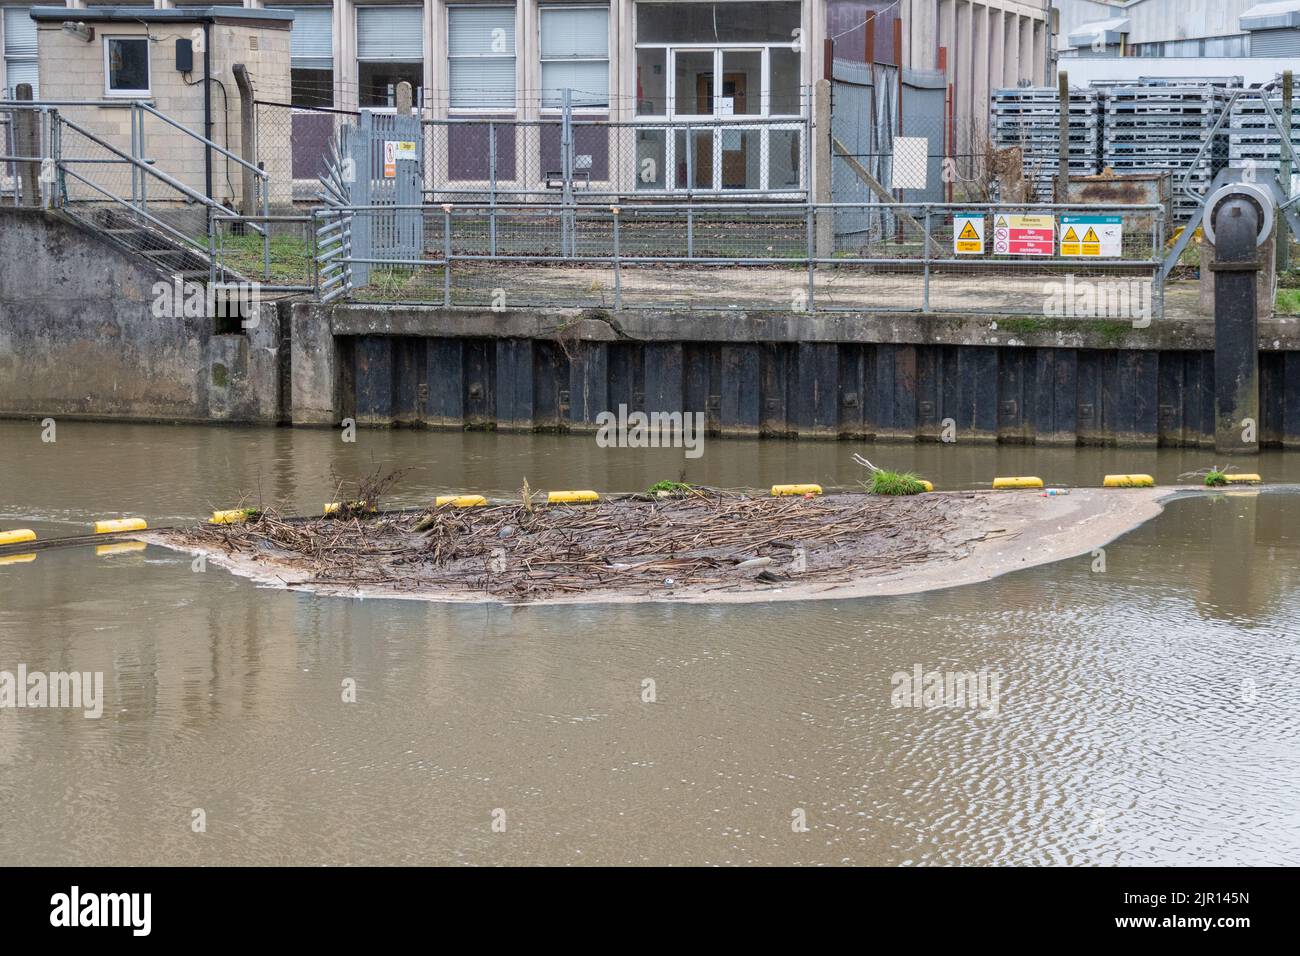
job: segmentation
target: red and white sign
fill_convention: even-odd
[[[1054,217],[1041,215],[1012,215],[1000,214],[995,217],[993,249],[994,253],[1028,256],[1052,256],[1054,251],[1055,227]]]

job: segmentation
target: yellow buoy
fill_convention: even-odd
[[[1044,484],[1041,478],[1029,476],[1019,476],[1017,477],[1000,477],[993,480],[993,489],[1042,489]]]
[[[330,502],[323,505],[323,515],[329,515],[341,513],[344,507],[344,503],[338,502]],[[359,508],[359,502],[349,502],[348,506],[355,510]],[[376,513],[376,509],[372,507],[365,507],[366,513]]]
[[[144,551],[147,546],[145,542],[129,541],[97,546],[96,551],[96,556],[109,556]]]
[[[37,555],[33,553],[22,554],[0,557],[0,566],[5,566],[29,563],[35,561]]]
[[[599,501],[599,496],[595,491],[587,490],[573,490],[571,491],[554,491],[548,492],[547,500],[549,504],[572,503],[587,503]]]
[[[923,488],[925,492],[931,492],[935,489],[933,485],[930,481],[923,479],[918,479]]]
[[[1143,487],[1153,487],[1155,483],[1152,476],[1144,474],[1116,474],[1104,476],[1103,487],[1114,488]]]
[[[781,485],[773,485],[771,488],[771,496],[800,496],[809,494],[816,495],[821,495],[823,491],[822,487],[817,484],[783,484]]]
[[[487,505],[487,499],[481,495],[463,494],[465,495],[444,495],[435,497],[435,507],[449,506],[458,508],[475,507]]]
[[[123,519],[103,520],[95,522],[94,529],[96,534],[137,531],[147,530],[147,524],[144,519],[134,518]]]
[[[16,544],[28,542],[36,540],[37,536],[31,529],[16,529],[9,531],[0,531],[0,546]]]
[[[248,517],[248,513],[246,509],[230,509],[232,510],[214,511],[209,523],[214,524],[234,524],[246,521]]]
[[[1230,473],[1225,475],[1226,481],[1231,484],[1255,484],[1263,482],[1260,475],[1252,473]]]

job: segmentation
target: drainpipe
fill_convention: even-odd
[[[211,47],[211,20],[204,20],[203,66],[204,76],[204,136],[207,141],[212,142],[211,73],[210,51]],[[205,143],[204,150],[205,180],[205,194],[210,201],[213,197],[212,166],[211,147]]]

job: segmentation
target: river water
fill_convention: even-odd
[[[1103,572],[1092,555],[1011,574],[988,583],[900,598],[739,605],[507,607],[323,598],[260,587],[162,548],[100,556],[91,548],[55,550],[0,567],[0,671],[103,671],[103,717],[88,720],[79,709],[0,709],[0,864],[544,863],[765,864],[1294,864],[1300,851],[1300,494],[1266,490],[1174,501],[1162,516],[1106,547]],[[386,505],[416,505],[445,490],[508,494],[526,477],[533,488],[640,489],[669,478],[732,487],[795,481],[849,486],[861,476],[850,453],[926,474],[941,488],[984,487],[995,474],[1037,474],[1054,485],[1097,485],[1105,472],[1150,472],[1162,483],[1215,460],[1212,452],[712,441],[697,461],[670,450],[599,449],[591,437],[363,430],[350,445],[335,431],[59,422],[56,442],[43,443],[38,422],[0,422],[0,528],[33,527],[42,537],[84,533],[91,519],[139,514],[156,526],[195,521],[241,500],[317,512],[343,480],[383,467],[408,468]],[[895,674],[936,671],[997,674],[994,707],[894,707]],[[1277,482],[1300,482],[1300,455],[1268,454],[1235,463]]]

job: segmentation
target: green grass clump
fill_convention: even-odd
[[[1300,314],[1300,288],[1279,288],[1276,295],[1275,309],[1277,313],[1291,315]]]
[[[1228,485],[1227,472],[1212,468],[1206,472],[1204,479],[1205,486],[1214,487]]]
[[[648,488],[648,493],[655,496],[661,492],[666,492],[672,494],[687,494],[691,492],[691,486],[686,483],[663,480],[655,483]]]
[[[897,496],[909,496],[924,492],[925,488],[919,476],[909,472],[900,472],[881,469],[872,472],[869,480],[863,484],[871,494]]]

